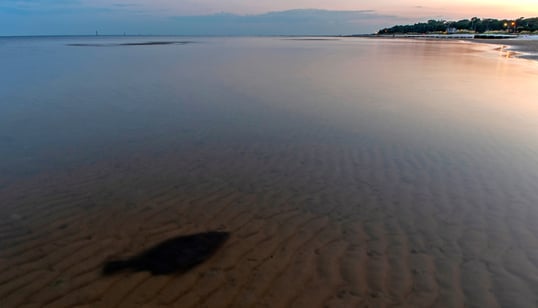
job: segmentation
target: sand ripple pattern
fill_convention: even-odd
[[[496,170],[465,155],[456,156],[437,151],[419,151],[395,144],[390,146],[358,141],[347,145],[310,142],[291,143],[206,144],[147,155],[141,154],[59,172],[43,174],[4,186],[0,191],[0,307],[354,307],[534,307],[538,305],[538,203],[536,182],[503,180]],[[101,276],[102,265],[107,260],[135,254],[153,244],[171,237],[210,230],[230,231],[231,238],[209,261],[182,275],[152,276],[146,272]]]

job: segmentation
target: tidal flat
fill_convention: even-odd
[[[508,57],[492,45],[455,41],[431,41],[348,38],[329,39],[166,37],[39,37],[31,38],[0,38],[0,283],[0,306],[95,307],[384,307],[535,307],[538,302],[538,117],[538,65],[535,61]]]

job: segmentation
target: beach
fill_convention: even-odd
[[[35,75],[33,66],[24,67],[27,72],[1,76],[10,87],[0,93],[0,100],[14,103],[0,106],[0,154],[0,307],[493,307],[534,307],[538,301],[538,134],[536,129],[538,84],[537,69],[522,59],[501,57],[493,49],[474,43],[368,39],[294,40],[275,38],[189,38],[189,44],[144,45],[126,37],[103,42],[85,38],[71,38],[58,41],[9,43],[0,53],[0,64],[8,67],[30,62],[40,68],[56,65],[56,69]],[[106,274],[106,263],[130,258],[166,240],[209,232],[225,232],[227,237],[190,269],[164,274],[132,270]],[[511,43],[528,48],[536,43]]]
[[[530,39],[523,37],[520,40],[519,38],[513,39],[476,39],[472,40],[473,42],[491,44],[497,45],[508,46],[511,51],[523,53],[522,57],[535,60],[538,59],[538,39]]]

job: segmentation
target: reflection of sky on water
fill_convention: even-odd
[[[509,156],[511,166],[535,172],[538,133],[535,120],[538,116],[536,66],[529,65],[529,61],[503,58],[488,45],[474,45],[457,42],[346,39],[331,41],[303,41],[245,38],[195,39],[196,44],[180,45],[131,46],[123,48],[75,47],[66,44],[120,44],[153,41],[143,38],[41,38],[5,40],[0,59],[3,69],[0,78],[4,86],[0,92],[0,141],[4,174],[21,174],[37,170],[87,162],[125,153],[178,146],[183,142],[194,142],[193,135],[204,140],[232,140],[306,138],[309,131],[317,131],[322,140],[335,134],[347,138],[369,138],[382,142],[415,145],[418,151],[431,148],[466,154],[503,164]]]

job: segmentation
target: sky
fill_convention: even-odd
[[[0,0],[0,35],[92,35],[97,31],[101,34],[121,34],[236,35],[279,35],[372,33],[382,28],[398,24],[406,24],[433,19],[456,20],[475,16],[483,18],[513,18],[538,16],[538,0],[476,0],[472,1],[456,0],[327,0],[323,1],[319,0]]]

